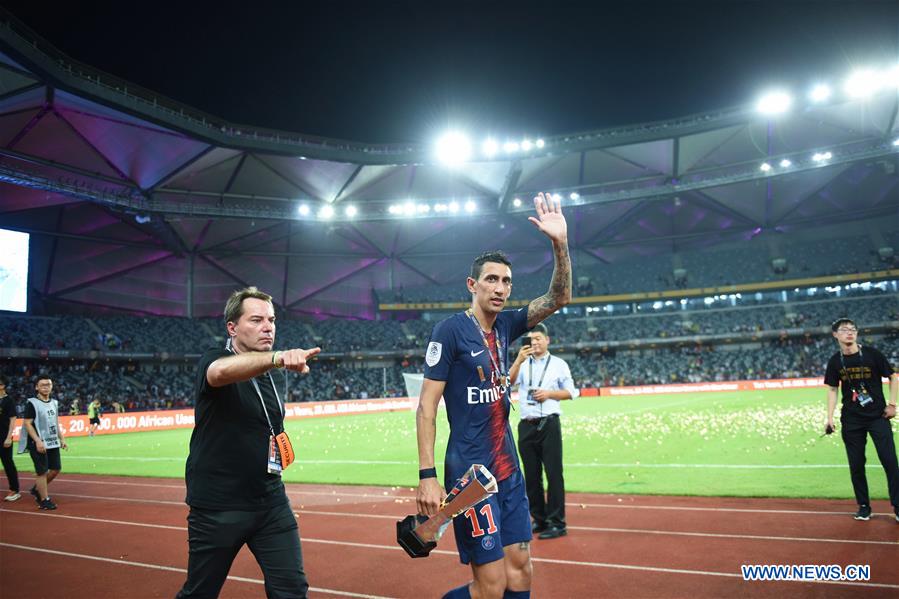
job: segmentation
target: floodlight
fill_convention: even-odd
[[[324,205],[319,211],[319,217],[323,219],[331,219],[334,215],[334,211],[333,207],[329,205]]]
[[[345,212],[346,216],[351,218],[357,215],[357,209],[354,205],[350,205],[345,208]]]
[[[580,197],[579,193],[575,192],[573,192],[569,194],[569,199],[572,200],[578,200]]]
[[[862,98],[870,96],[877,92],[881,85],[881,82],[874,71],[870,70],[855,71],[847,80],[844,89],[849,96],[856,98]]]
[[[459,210],[459,205],[456,201],[452,201],[449,205],[449,211],[452,213],[457,213]]]
[[[780,114],[787,111],[792,103],[792,99],[787,93],[780,91],[773,91],[763,96],[757,103],[757,109],[760,113],[770,115]]]
[[[465,211],[469,213],[474,213],[477,207],[474,201],[468,200],[465,204]]]
[[[448,209],[447,208],[446,204],[441,203],[437,203],[434,207],[434,211],[438,213],[442,213],[446,211]]]
[[[772,168],[770,164],[766,162],[760,165],[760,170],[763,172],[767,172],[771,170]]]
[[[899,147],[899,137],[892,142],[893,147],[894,146]]]
[[[556,193],[551,195],[551,198],[556,201],[561,201],[562,198],[560,194]]]
[[[517,198],[517,197],[513,199],[513,206],[517,208],[518,207],[520,207],[522,203],[520,198]]]
[[[544,147],[545,145],[545,141],[542,139],[537,139],[535,143],[536,147],[539,149]]]
[[[471,152],[471,144],[469,138],[463,133],[456,131],[450,131],[441,136],[437,141],[436,146],[436,154],[439,161],[444,164],[450,166],[458,165],[464,163],[470,158]]]
[[[414,203],[408,200],[403,206],[403,213],[408,216],[415,214],[416,208]]]
[[[519,143],[510,141],[504,144],[503,148],[506,153],[513,153],[519,151]]]
[[[821,162],[832,159],[832,153],[828,151],[829,152],[816,153],[812,156],[812,160],[816,162]]]
[[[430,210],[430,205],[426,204],[418,204],[416,207],[417,212],[420,213],[428,213]]]
[[[809,95],[810,99],[814,102],[818,103],[827,101],[831,95],[831,90],[829,86],[823,84],[819,84],[813,87]]]
[[[298,213],[302,216],[308,216],[310,212],[310,210],[309,206],[305,204],[301,204],[298,208]]]
[[[787,168],[791,166],[792,162],[788,159],[784,159],[780,161],[779,165],[783,168]]]
[[[397,214],[401,211],[401,207],[400,207],[396,205],[390,205],[388,208],[388,212],[391,214]]]
[[[485,156],[490,157],[494,156],[497,152],[499,148],[498,143],[493,138],[488,138],[483,142],[482,147],[482,151]]]
[[[526,139],[522,141],[520,146],[522,150],[526,152],[531,150],[533,148],[533,144],[532,143],[529,139]]]

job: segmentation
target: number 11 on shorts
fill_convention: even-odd
[[[483,536],[485,532],[479,523],[475,507],[469,507],[464,513],[465,517],[469,519],[472,525],[471,537],[478,537]],[[486,532],[489,534],[495,534],[497,530],[492,512],[492,508],[491,504],[487,503],[480,508],[479,512],[487,518],[488,528]]]

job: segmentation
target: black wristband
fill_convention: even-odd
[[[421,480],[429,478],[437,478],[436,468],[432,467],[431,468],[419,469],[419,479]]]

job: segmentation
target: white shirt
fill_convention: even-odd
[[[560,400],[548,399],[541,403],[528,399],[528,389],[559,390],[565,390],[569,392],[572,400],[579,397],[579,391],[575,388],[569,367],[564,360],[547,352],[542,358],[537,359],[532,356],[521,366],[515,383],[519,386],[519,412],[522,419],[539,418],[554,414],[561,414]]]

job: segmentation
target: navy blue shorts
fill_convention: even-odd
[[[504,547],[523,542],[529,542],[532,538],[530,512],[523,478],[520,471],[516,471],[512,476],[498,483],[498,492],[486,498],[453,520],[455,537],[460,560],[464,564],[472,563],[479,565],[499,560],[504,558]]]

